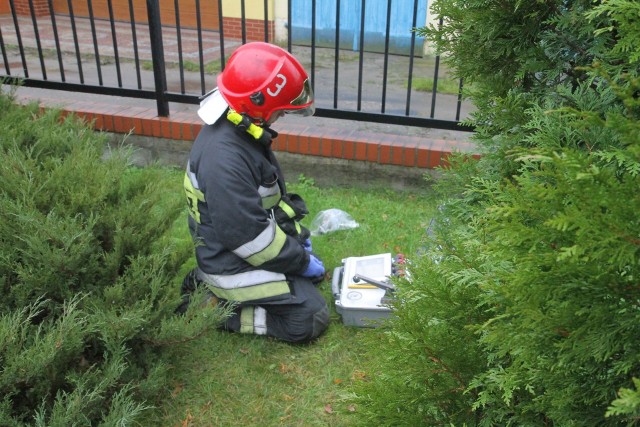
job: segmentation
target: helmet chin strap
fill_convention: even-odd
[[[232,109],[229,109],[226,116],[228,120],[234,124],[239,129],[249,134],[260,144],[267,147],[271,144],[272,138],[271,134],[261,127],[253,123],[252,119],[245,114],[239,113]]]

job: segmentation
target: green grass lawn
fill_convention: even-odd
[[[445,75],[444,75],[438,80],[437,91],[439,93],[441,93],[457,95],[460,91],[460,80],[451,78]],[[423,92],[432,92],[433,90],[434,78],[416,77],[413,81],[413,86],[415,90]]]
[[[384,357],[384,348],[368,348],[364,338],[368,335],[382,333],[382,329],[364,329],[344,326],[336,312],[329,279],[319,286],[331,308],[331,324],[326,334],[311,345],[291,345],[264,337],[216,332],[176,349],[177,357],[167,361],[173,372],[173,382],[167,386],[172,398],[149,414],[147,425],[178,426],[358,426],[358,407],[353,401],[353,386],[376,375],[369,368],[372,358]],[[303,223],[308,226],[319,211],[331,208],[340,209],[350,214],[359,224],[357,229],[335,232],[313,238],[314,251],[319,254],[330,272],[349,256],[361,256],[387,252],[405,254],[410,258],[420,247],[434,209],[435,200],[426,182],[424,188],[412,191],[396,192],[386,189],[320,188],[307,178],[300,177],[297,183],[289,183],[289,191],[301,194],[307,202],[310,213]],[[176,224],[176,235],[180,238],[189,239],[185,219]]]

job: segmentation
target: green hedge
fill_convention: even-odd
[[[640,4],[627,0],[551,2],[437,0],[433,8],[444,17],[444,27],[421,31],[443,51],[458,76],[474,82],[472,97],[478,108],[473,119],[479,130],[474,138],[484,152],[480,162],[459,155],[437,185],[441,203],[424,256],[414,256],[412,283],[402,283],[395,319],[376,347],[386,346],[386,358],[375,370],[384,373],[358,391],[367,421],[391,425],[451,425],[577,426],[638,424],[640,417],[640,285],[640,99]]]
[[[181,319],[172,314],[179,301],[179,268],[192,254],[191,241],[174,237],[171,228],[183,210],[183,198],[179,179],[158,167],[139,169],[130,167],[128,150],[108,148],[106,137],[95,133],[73,116],[62,117],[57,111],[41,112],[37,105],[17,106],[10,95],[0,95],[0,185],[3,189],[0,199],[0,281],[3,296],[0,304],[0,425],[68,426],[73,425],[129,425],[139,418],[145,409],[166,397],[166,378],[169,368],[159,361],[163,352],[215,325],[217,314],[203,310]]]

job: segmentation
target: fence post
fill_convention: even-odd
[[[159,0],[147,0],[147,8],[149,25],[151,49],[155,87],[158,116],[165,117],[169,117],[169,104],[166,96],[167,88],[166,70],[165,66],[161,24],[160,19],[159,4]]]

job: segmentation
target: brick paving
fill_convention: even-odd
[[[74,18],[73,23],[68,15],[54,15],[56,25],[55,30],[50,16],[37,17],[37,26],[34,26],[30,17],[18,16],[19,35],[23,45],[28,48],[56,49],[55,32],[57,35],[61,51],[75,53],[76,49],[82,55],[95,55],[94,44],[98,46],[99,55],[114,57],[116,50],[120,59],[133,59],[137,56],[142,61],[151,61],[151,55],[148,24],[139,22],[133,26],[128,22],[114,22],[112,27],[110,21],[95,19],[93,28],[88,18]],[[220,58],[220,40],[218,32],[202,30],[200,41],[196,29],[180,29],[180,41],[175,27],[167,26],[162,28],[162,35],[165,52],[165,61],[177,63],[181,52],[183,60],[198,61],[201,51],[206,62]],[[4,45],[18,45],[18,35],[11,15],[1,15],[0,20]],[[227,39],[224,46],[229,52],[242,43],[238,40]],[[133,32],[135,31],[137,46],[133,45]],[[77,37],[74,37],[74,26]]]

